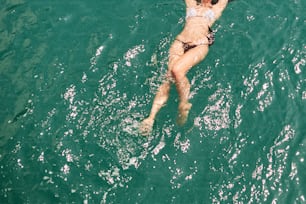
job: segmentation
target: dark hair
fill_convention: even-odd
[[[211,0],[211,4],[213,5],[218,3],[218,0]],[[201,4],[202,2],[202,0],[196,0],[197,4]]]
[[[211,4],[213,5],[218,3],[218,0],[211,0]]]

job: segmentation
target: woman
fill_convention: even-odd
[[[183,30],[176,38],[170,48],[169,52],[168,71],[166,75],[166,79],[162,85],[160,86],[154,99],[151,111],[149,117],[143,120],[140,126],[140,133],[147,136],[151,131],[157,113],[166,102],[168,100],[170,85],[173,80],[179,95],[179,105],[178,109],[179,113],[177,122],[179,125],[183,125],[187,119],[189,111],[192,105],[189,101],[190,85],[188,78],[186,76],[187,72],[194,66],[203,60],[207,54],[210,46],[214,40],[213,34],[210,28],[213,24],[221,15],[229,0],[185,0],[186,6],[186,22]]]

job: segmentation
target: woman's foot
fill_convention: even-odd
[[[187,120],[189,112],[190,108],[191,110],[192,104],[188,102],[185,103],[181,103],[179,106],[179,112],[177,120],[177,124],[181,126],[185,124]]]
[[[147,119],[144,119],[141,123],[139,127],[140,134],[144,136],[149,136],[152,130],[153,124],[154,124],[154,120],[150,118],[145,118]]]

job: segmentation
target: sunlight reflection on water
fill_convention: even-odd
[[[5,201],[28,202],[49,202],[118,203],[136,203],[142,200],[154,203],[168,202],[173,203],[242,203],[305,202],[305,142],[303,127],[304,108],[306,97],[304,30],[300,31],[305,23],[302,18],[304,6],[295,11],[295,7],[302,6],[303,2],[297,1],[285,12],[287,4],[280,6],[275,2],[269,2],[263,9],[258,2],[241,3],[238,10],[234,2],[226,14],[232,18],[221,18],[216,27],[218,41],[211,49],[205,61],[188,73],[192,87],[190,98],[193,104],[189,120],[185,127],[178,127],[175,122],[177,103],[177,95],[173,85],[168,103],[158,116],[152,135],[146,138],[138,135],[138,124],[148,113],[155,93],[167,69],[167,55],[169,46],[184,22],[183,2],[172,4],[157,2],[150,6],[145,2],[122,3],[115,8],[116,12],[129,8],[131,13],[114,15],[107,10],[91,12],[90,4],[79,2],[68,12],[59,8],[66,3],[11,3],[7,1],[0,14],[3,31],[0,45],[1,85],[0,95],[7,104],[2,103],[4,115],[1,119],[1,140],[0,165],[2,184],[1,195]],[[101,2],[113,6],[116,2]],[[82,26],[69,26],[76,22]],[[155,15],[168,14],[166,18]],[[266,30],[275,27],[272,33]]]

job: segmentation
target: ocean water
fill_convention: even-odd
[[[176,125],[177,105],[177,94],[173,86],[168,104],[158,114],[151,137],[143,137],[138,134],[137,127],[140,121],[148,115],[154,95],[167,69],[167,57],[169,46],[184,25],[185,6],[183,1],[140,0],[114,1],[0,0],[0,174],[0,203],[146,203],[151,204],[176,203],[306,203],[306,53],[306,0],[277,1],[256,1],[236,0],[229,4],[222,16],[213,27],[216,33],[216,40],[205,60],[187,73],[192,85],[190,100],[193,105],[187,124],[181,128]]]

